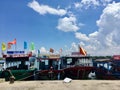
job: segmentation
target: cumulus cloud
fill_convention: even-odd
[[[89,39],[86,34],[84,34],[76,32],[75,34],[76,38],[77,38],[84,41],[88,41]]]
[[[71,45],[71,50],[74,51],[78,51],[78,46],[74,41]]]
[[[74,4],[76,8],[83,8],[88,9],[90,7],[96,7],[101,6],[105,6],[113,1],[111,0],[82,0],[79,2],[77,2]]]
[[[48,52],[45,47],[41,47],[40,49],[40,53],[44,54],[48,53]]]
[[[100,18],[97,22],[98,27],[100,27],[99,30],[99,36],[103,36],[101,38],[105,37],[104,38],[103,40],[104,40],[103,44],[105,44],[107,46],[115,45],[113,46],[118,45],[120,44],[119,40],[120,40],[119,36],[120,30],[119,31],[120,25],[120,6],[119,8],[120,4],[120,3],[113,3],[109,5],[103,10],[103,13]]]
[[[58,20],[58,24],[57,29],[61,30],[62,31],[67,32],[74,31],[74,32],[79,30],[79,26],[77,25],[77,21],[75,16],[72,16],[68,17],[61,18]]]
[[[67,11],[63,9],[58,9],[60,8],[56,9],[51,7],[47,5],[42,5],[37,2],[38,1],[33,0],[33,1],[28,3],[28,7],[32,8],[32,9],[42,15],[47,14],[47,13],[50,14],[63,16],[64,15],[68,12]]]
[[[98,54],[96,55],[107,55],[120,54],[120,41],[119,43],[120,39],[119,37],[120,29],[120,3],[114,3],[107,5],[107,6],[103,11],[102,15],[101,15],[99,20],[97,20],[97,23],[96,21],[98,27],[99,27],[98,31],[92,33],[87,36],[87,35],[81,33],[77,33],[75,34],[78,39],[85,44],[85,47],[90,54],[94,55]]]

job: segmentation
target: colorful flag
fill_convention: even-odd
[[[62,47],[59,52],[62,53]]]
[[[6,49],[6,45],[3,41],[2,45],[1,49],[2,47],[2,51],[5,51]]]
[[[80,47],[79,45],[79,50],[81,55],[85,55],[86,57],[87,53],[81,46]]]
[[[49,52],[54,53],[54,49],[50,48]]]
[[[16,44],[16,39],[15,39],[12,41],[7,43],[10,44],[13,45],[11,44]]]
[[[35,49],[34,44],[32,41],[30,48],[32,50],[34,50]]]
[[[7,46],[8,49],[11,49],[11,44],[8,43]]]
[[[27,43],[28,42],[24,41],[24,49],[27,49]]]

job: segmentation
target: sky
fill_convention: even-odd
[[[35,46],[35,52],[40,49],[40,53],[49,53],[49,48],[53,48],[55,52],[53,53],[59,53],[59,50],[62,49],[62,53],[67,55],[68,54],[79,51],[78,48],[79,45],[85,49],[89,55],[103,55],[101,56],[120,54],[120,40],[119,36],[120,30],[120,1],[118,0],[0,0],[0,43],[5,42],[6,44],[11,41],[12,41],[16,38],[17,42],[16,46],[18,51],[19,50],[24,50],[24,41],[26,41],[28,46],[27,51],[29,51],[30,44],[33,42]],[[12,48],[9,50],[15,50],[15,45],[12,45]]]

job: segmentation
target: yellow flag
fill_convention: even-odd
[[[6,49],[6,45],[3,41],[2,45],[1,49],[2,47],[2,51],[5,51]]]

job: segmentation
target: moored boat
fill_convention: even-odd
[[[89,73],[93,71],[94,70],[92,58],[90,56],[76,55],[73,55],[69,56],[63,56],[61,59],[61,67],[62,65],[61,69],[62,68],[64,72],[64,76],[67,77],[71,78],[72,79],[88,79],[88,77]]]
[[[1,71],[0,70],[1,76],[3,79],[4,77],[7,82],[9,80],[11,76],[14,76],[15,78],[15,80],[31,80],[29,79],[33,80],[34,78],[34,76],[35,68],[29,68],[31,67],[30,64],[31,64],[29,60],[30,57],[32,57],[28,54],[24,54],[24,51],[9,51],[8,54],[3,56],[5,59],[3,63],[2,62],[3,66],[3,67]]]
[[[94,64],[95,68],[96,77],[97,79],[112,80],[120,80],[120,55],[115,55],[110,59],[103,59],[95,60]]]
[[[37,79],[40,80],[57,80],[62,78],[60,77],[62,73],[62,70],[60,70],[60,55],[56,55],[52,54],[53,55],[42,55],[39,57],[37,59],[38,63],[37,61],[38,65],[38,71],[36,73]]]

